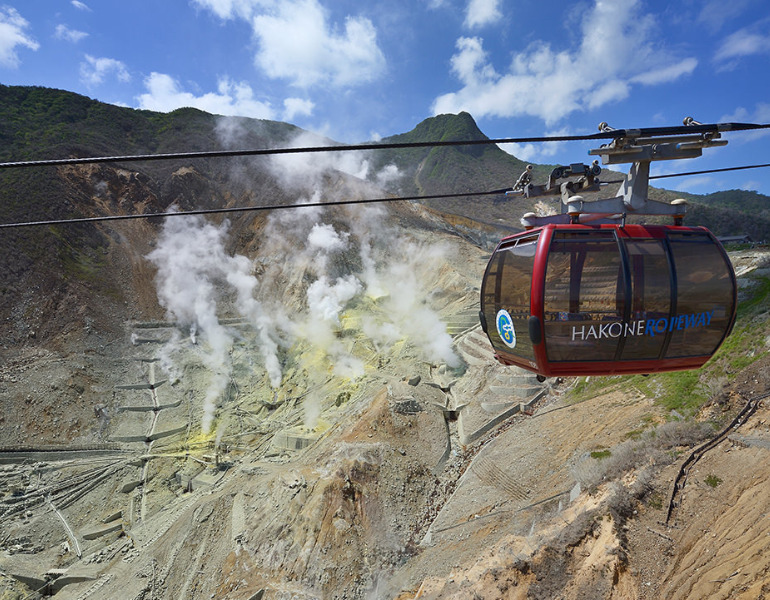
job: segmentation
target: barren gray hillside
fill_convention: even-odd
[[[763,247],[730,250],[740,285],[738,322],[718,354],[700,371],[650,376],[537,380],[533,374],[497,364],[478,322],[479,285],[497,229],[459,211],[412,202],[362,206],[302,207],[245,213],[4,229],[0,351],[0,600],[53,597],[58,600],[218,598],[240,599],[593,598],[762,598],[769,593],[770,539],[766,509],[770,471],[770,356],[770,253]],[[332,158],[72,165],[4,174],[3,222],[240,206],[293,205],[385,196],[383,173],[414,178],[427,157],[400,163],[392,157],[345,155]],[[5,88],[4,152],[5,160],[85,155],[301,144],[307,134],[285,124],[219,118],[190,110],[167,115],[119,109],[51,90]],[[415,135],[445,123],[448,136],[470,116],[427,122]],[[474,173],[483,171],[483,155],[466,164]],[[495,154],[495,178],[505,169]],[[438,182],[420,178],[420,190]]]

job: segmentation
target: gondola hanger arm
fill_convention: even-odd
[[[626,214],[655,215],[668,215],[673,217],[675,224],[681,224],[686,212],[686,201],[678,200],[670,204],[649,199],[650,162],[694,158],[701,156],[704,148],[723,146],[728,142],[721,138],[722,125],[704,125],[687,116],[683,122],[683,128],[671,128],[667,136],[661,132],[666,130],[615,130],[605,122],[599,125],[600,133],[615,134],[611,142],[589,151],[589,155],[600,156],[604,164],[632,163],[615,197],[590,201],[584,199],[579,193],[599,190],[602,182],[597,178],[601,170],[596,160],[591,167],[580,164],[554,168],[546,186],[539,186],[527,181],[519,190],[527,197],[546,195],[561,195],[563,214],[541,217],[528,212],[521,221],[525,227],[530,228],[550,223],[579,222],[582,214],[600,215],[611,220],[625,219]],[[577,176],[557,186],[555,179]]]

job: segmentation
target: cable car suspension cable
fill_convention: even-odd
[[[299,204],[252,206],[182,211],[173,211],[162,213],[155,213],[77,218],[40,221],[21,222],[0,224],[0,229],[50,225],[74,224],[139,219],[162,218],[180,216],[220,214],[289,209],[365,204],[433,199],[445,199],[474,196],[493,195],[502,195],[508,188],[491,191],[428,195],[424,196],[408,196],[322,202],[315,202]]]
[[[397,142],[379,143],[375,142],[347,145],[273,148],[242,150],[225,150],[103,157],[89,157],[8,162],[0,163],[0,169],[117,162],[126,162],[247,156],[374,150],[499,144],[522,143],[538,143],[632,138],[686,134],[711,133],[717,134],[722,132],[770,129],[770,124],[735,123],[701,124],[690,124],[690,125],[633,129],[612,129],[602,122],[603,128],[599,133],[580,135],[530,137],[466,140],[455,140],[424,142]]]
[[[686,172],[671,174],[657,175],[648,177],[650,180],[657,179],[669,178],[687,176],[707,174],[743,170],[770,167],[770,163],[763,164],[760,164],[743,166],[722,168],[713,169],[707,170]]]
[[[423,196],[400,196],[354,200],[347,200],[301,204],[252,206],[210,209],[127,215],[117,215],[38,221],[6,223],[0,223],[0,229],[19,228],[36,226],[87,223],[138,219],[161,218],[180,216],[206,215],[276,210],[377,203],[470,197],[504,194],[509,188],[495,190],[446,194],[438,194]],[[770,167],[769,163],[734,167],[654,176],[650,176],[650,180],[655,179],[729,171]],[[619,180],[602,182],[610,184],[622,182]]]
[[[125,215],[116,215],[39,221],[4,223],[0,223],[0,229],[19,228],[36,226],[87,223],[138,219],[161,218],[180,216],[207,215],[275,210],[362,204],[439,199],[446,199],[466,197],[473,197],[504,194],[509,188],[495,190],[447,194],[438,194],[422,196],[400,196],[366,199],[282,205],[272,205],[237,207],[156,213]],[[671,174],[654,176],[650,176],[651,180],[656,179],[705,174],[718,172],[770,167],[769,163],[726,168]],[[602,183],[621,183],[619,179]]]

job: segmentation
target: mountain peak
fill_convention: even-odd
[[[389,141],[404,141],[421,142],[488,139],[486,135],[481,132],[472,116],[464,111],[457,114],[443,114],[427,118],[417,125],[412,131],[386,138]]]

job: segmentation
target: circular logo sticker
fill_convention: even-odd
[[[497,313],[496,320],[496,325],[498,333],[503,341],[508,347],[513,348],[516,346],[516,336],[511,317],[509,313],[506,310],[502,309]]]

